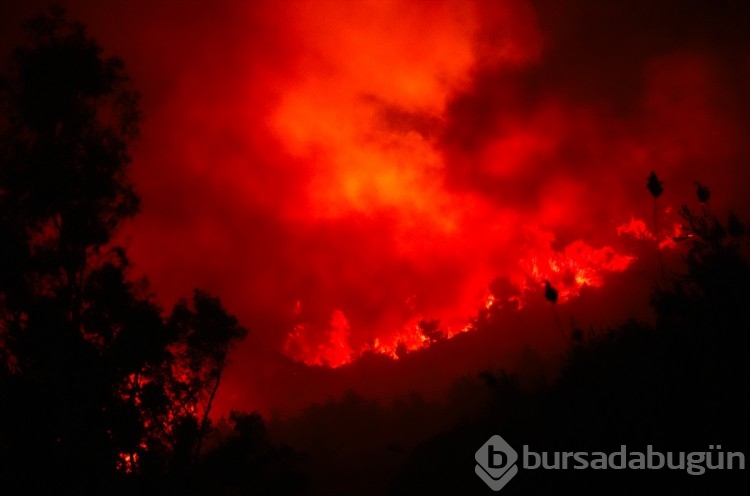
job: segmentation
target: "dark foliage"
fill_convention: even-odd
[[[663,192],[663,187],[662,183],[658,178],[656,174],[652,171],[649,176],[647,183],[647,187],[649,191],[654,198],[658,198]]]
[[[127,278],[128,261],[123,250],[110,244],[115,228],[138,211],[138,198],[127,178],[128,147],[138,133],[138,98],[119,58],[103,58],[101,49],[80,24],[67,20],[61,8],[53,8],[27,23],[28,43],[14,51],[0,90],[0,358],[0,485],[4,494],[105,494],[176,483],[190,474],[219,477],[209,461],[233,451],[249,453],[228,465],[248,488],[266,467],[283,474],[289,455],[270,446],[257,417],[234,417],[234,430],[222,446],[205,449],[202,440],[215,433],[208,416],[233,344],[247,333],[216,299],[197,289],[191,301],[180,302],[166,319],[148,293],[146,282],[134,283]],[[212,493],[220,493],[223,486],[215,482]]]
[[[474,473],[474,453],[492,434],[500,434],[518,451],[525,444],[534,452],[571,451],[614,452],[624,444],[632,451],[645,451],[648,444],[660,451],[706,451],[710,445],[722,445],[722,450],[748,453],[750,406],[747,392],[750,368],[747,359],[750,323],[750,260],[744,227],[733,213],[725,225],[703,208],[701,213],[682,207],[686,272],[672,279],[667,289],[654,289],[651,302],[657,318],[654,326],[633,320],[579,340],[568,352],[561,375],[552,387],[531,391],[521,388],[511,374],[484,374],[482,378],[494,395],[481,418],[462,423],[420,445],[403,471],[391,483],[392,494],[432,493],[486,494],[489,490]],[[710,471],[698,477],[681,470],[585,470],[539,470],[523,472],[502,489],[503,494],[533,494],[557,491],[561,487],[575,488],[576,494],[632,494],[636,492],[679,494],[703,494],[748,486],[746,471]]]

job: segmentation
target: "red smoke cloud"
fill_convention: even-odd
[[[432,342],[421,321],[440,320],[440,337],[459,335],[483,307],[526,304],[547,278],[561,291],[561,303],[589,287],[607,286],[608,274],[624,271],[641,255],[617,233],[649,238],[653,206],[644,182],[652,168],[666,181],[661,210],[690,200],[695,179],[711,186],[716,210],[747,208],[748,158],[750,53],[744,30],[747,8],[694,1],[659,2],[529,1],[222,2],[207,4],[187,2],[69,3],[69,9],[110,52],[122,56],[143,97],[142,138],[133,153],[132,173],[143,199],[143,212],[122,233],[137,275],[147,275],[165,307],[197,286],[218,294],[252,334],[236,353],[220,407],[259,408],[296,403],[317,380],[347,383],[291,364],[289,358],[312,364],[342,366],[371,349],[398,358],[400,344],[407,349],[424,349]],[[520,346],[525,329],[515,327],[496,346]],[[454,357],[467,348],[450,340],[434,353]],[[33,4],[6,15],[8,25],[34,13]]]

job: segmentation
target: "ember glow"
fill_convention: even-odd
[[[624,2],[525,0],[489,1],[224,1],[205,3],[168,2],[88,3],[71,1],[69,10],[109,52],[122,56],[143,98],[142,138],[133,152],[133,177],[142,198],[143,211],[121,234],[137,276],[148,276],[155,294],[166,307],[198,286],[216,294],[251,332],[236,354],[217,398],[217,410],[265,408],[285,399],[288,378],[281,373],[288,361],[343,370],[369,352],[397,359],[459,335],[477,335],[472,322],[483,310],[527,308],[543,300],[544,279],[559,291],[559,305],[572,304],[585,288],[607,288],[609,278],[656,256],[656,244],[669,251],[681,225],[673,210],[694,198],[694,181],[710,186],[714,211],[748,210],[744,185],[750,183],[750,97],[750,50],[740,14],[696,1]],[[653,232],[654,203],[644,183],[653,169],[664,182],[664,194],[657,200],[659,234]],[[42,6],[31,3],[2,22],[19,22]],[[509,341],[526,329],[507,328]]]

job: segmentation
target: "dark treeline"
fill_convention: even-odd
[[[420,445],[390,486],[392,494],[412,494],[416,491],[443,490],[462,494],[485,493],[489,490],[473,472],[473,454],[492,434],[499,434],[520,453],[523,444],[535,452],[616,452],[625,444],[629,451],[646,452],[648,445],[661,452],[705,452],[720,444],[721,451],[750,453],[748,421],[750,417],[748,348],[750,323],[750,241],[743,223],[732,213],[725,222],[715,217],[707,206],[707,189],[700,184],[697,191],[701,206],[698,211],[683,206],[684,236],[678,239],[684,246],[685,273],[671,275],[653,290],[650,301],[656,317],[654,325],[633,320],[594,333],[575,330],[559,376],[551,385],[530,389],[519,386],[518,377],[504,372],[482,376],[493,395],[476,419],[460,423]],[[503,494],[538,494],[569,488],[577,494],[632,494],[636,492],[676,494],[726,493],[731,488],[748,487],[747,470],[709,470],[701,475],[689,475],[686,470],[549,470],[521,471],[503,490]]]
[[[167,312],[156,304],[146,282],[130,282],[126,252],[110,242],[116,227],[138,212],[138,198],[127,178],[128,147],[138,133],[138,98],[120,60],[106,57],[80,24],[69,21],[59,9],[54,9],[27,23],[28,42],[16,50],[0,83],[0,468],[0,492],[5,494],[161,492],[191,494],[487,494],[491,492],[474,473],[474,453],[492,434],[500,434],[519,452],[524,444],[536,451],[617,451],[623,443],[632,451],[707,451],[709,445],[722,445],[722,451],[748,451],[748,331],[750,327],[750,238],[737,216],[719,219],[708,209],[709,189],[698,184],[699,210],[683,208],[685,268],[682,274],[663,274],[651,297],[654,324],[632,321],[596,332],[572,331],[562,369],[554,381],[528,380],[508,371],[488,372],[459,380],[443,402],[428,401],[417,394],[386,404],[348,393],[343,398],[312,406],[294,418],[273,417],[266,423],[258,414],[236,413],[215,423],[208,416],[232,347],[247,332],[216,298],[199,290]],[[683,470],[637,471],[524,470],[503,489],[504,494],[534,494],[568,489],[579,494],[688,493],[724,492],[735,483],[746,484],[746,471],[711,471],[696,477]],[[477,326],[492,326],[492,319],[478,318]]]
[[[172,491],[239,489],[294,486],[298,482],[289,472],[294,454],[271,445],[264,425],[257,415],[232,415],[222,430],[210,424],[209,413],[233,344],[247,333],[215,297],[199,290],[166,313],[154,303],[146,282],[133,283],[126,276],[128,262],[125,251],[110,242],[115,228],[138,212],[139,200],[127,178],[128,147],[139,131],[138,98],[119,58],[103,58],[101,49],[80,24],[66,19],[63,9],[53,8],[25,25],[29,40],[13,52],[0,86],[0,426],[0,492],[7,494],[107,494],[154,487]]]
[[[474,454],[493,434],[499,434],[520,453],[525,444],[532,452],[616,452],[625,444],[629,452],[646,452],[649,445],[658,452],[706,452],[713,445],[716,451],[750,454],[748,381],[750,377],[748,354],[750,319],[750,238],[744,226],[733,213],[724,221],[711,214],[704,185],[698,187],[699,210],[682,207],[684,233],[678,240],[684,252],[684,272],[663,277],[659,269],[653,277],[659,281],[649,299],[655,316],[653,324],[631,320],[612,328],[585,331],[577,328],[566,331],[569,347],[558,375],[540,381],[540,367],[522,372],[489,371],[457,381],[442,401],[427,401],[417,393],[388,404],[364,399],[353,393],[309,408],[294,419],[270,421],[271,433],[309,455],[302,466],[312,482],[312,494],[488,494],[492,491],[474,474]],[[649,494],[704,494],[728,492],[730,488],[748,486],[747,470],[707,470],[703,475],[690,475],[685,468],[674,470],[522,470],[501,492],[505,494],[542,494],[569,488],[577,494],[632,494],[639,490]],[[493,319],[482,316],[477,321],[479,326],[493,326]]]

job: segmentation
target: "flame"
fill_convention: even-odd
[[[139,458],[137,453],[119,453],[116,467],[118,471],[128,474],[133,474],[136,470]]]
[[[410,352],[427,347],[430,343],[430,339],[425,335],[418,322],[413,321],[408,324],[399,332],[382,340],[376,338],[372,346],[365,346],[363,352],[370,350],[390,357],[396,360],[402,357],[404,353]]]
[[[283,350],[289,355],[300,360],[309,365],[319,365],[334,368],[352,362],[354,352],[349,343],[350,325],[343,311],[336,309],[331,315],[330,326],[327,330],[323,341],[315,343],[311,341],[312,334],[306,324],[297,324],[289,335]],[[301,307],[301,302],[297,302],[295,309],[298,314]]]
[[[517,310],[521,309],[529,299],[539,295],[544,280],[549,281],[559,292],[559,302],[563,303],[580,295],[583,287],[603,287],[606,274],[626,271],[636,259],[636,255],[620,253],[610,246],[594,247],[582,240],[577,240],[558,250],[553,248],[554,235],[537,228],[529,228],[525,255],[517,263],[518,273],[504,278],[505,282],[490,290],[476,306],[478,312],[489,312],[496,308],[507,307]],[[382,335],[360,346],[353,346],[350,341],[351,327],[343,311],[338,309],[333,312],[329,326],[323,334],[323,338],[316,341],[311,327],[304,323],[297,324],[287,337],[284,348],[287,355],[306,364],[335,368],[350,363],[366,353],[376,353],[398,360],[408,353],[427,348],[435,342],[448,339],[477,329],[473,321],[459,327],[441,326],[437,320],[428,320],[418,314],[409,319],[401,328],[388,335]],[[649,230],[644,220],[632,217],[629,221],[616,227],[617,236],[629,236],[637,240],[657,243],[659,249],[672,248],[683,227],[677,223],[655,235]],[[415,294],[406,300],[407,307],[414,309]],[[298,300],[295,304],[295,315],[300,315],[301,304]]]
[[[550,247],[530,251],[529,257],[520,260],[520,265],[538,288],[545,279],[559,290],[559,297],[561,302],[578,295],[583,286],[598,287],[602,286],[604,273],[609,272],[623,272],[635,260],[635,256],[618,254],[612,247],[594,248],[582,241],[578,240],[570,244],[561,252],[555,251]]]
[[[684,236],[683,227],[680,223],[674,223],[671,228],[671,232],[668,234],[663,234],[658,244],[658,249],[671,248],[676,248],[676,241],[680,239]]]
[[[646,240],[653,240],[654,238],[653,234],[648,229],[645,221],[631,217],[630,221],[619,226],[616,229],[618,236],[625,235],[630,235],[637,239]]]
[[[493,306],[494,305],[496,300],[495,296],[491,293],[489,293],[484,304],[485,309],[490,310]]]
[[[656,235],[649,230],[645,221],[631,217],[630,221],[617,227],[617,232],[618,236],[625,235],[629,235],[639,240],[658,241],[657,245],[659,249],[672,248],[676,247],[676,240],[683,236],[683,226],[679,223],[672,223],[669,230],[662,230]],[[669,214],[673,212],[672,207],[667,207],[664,213]]]

